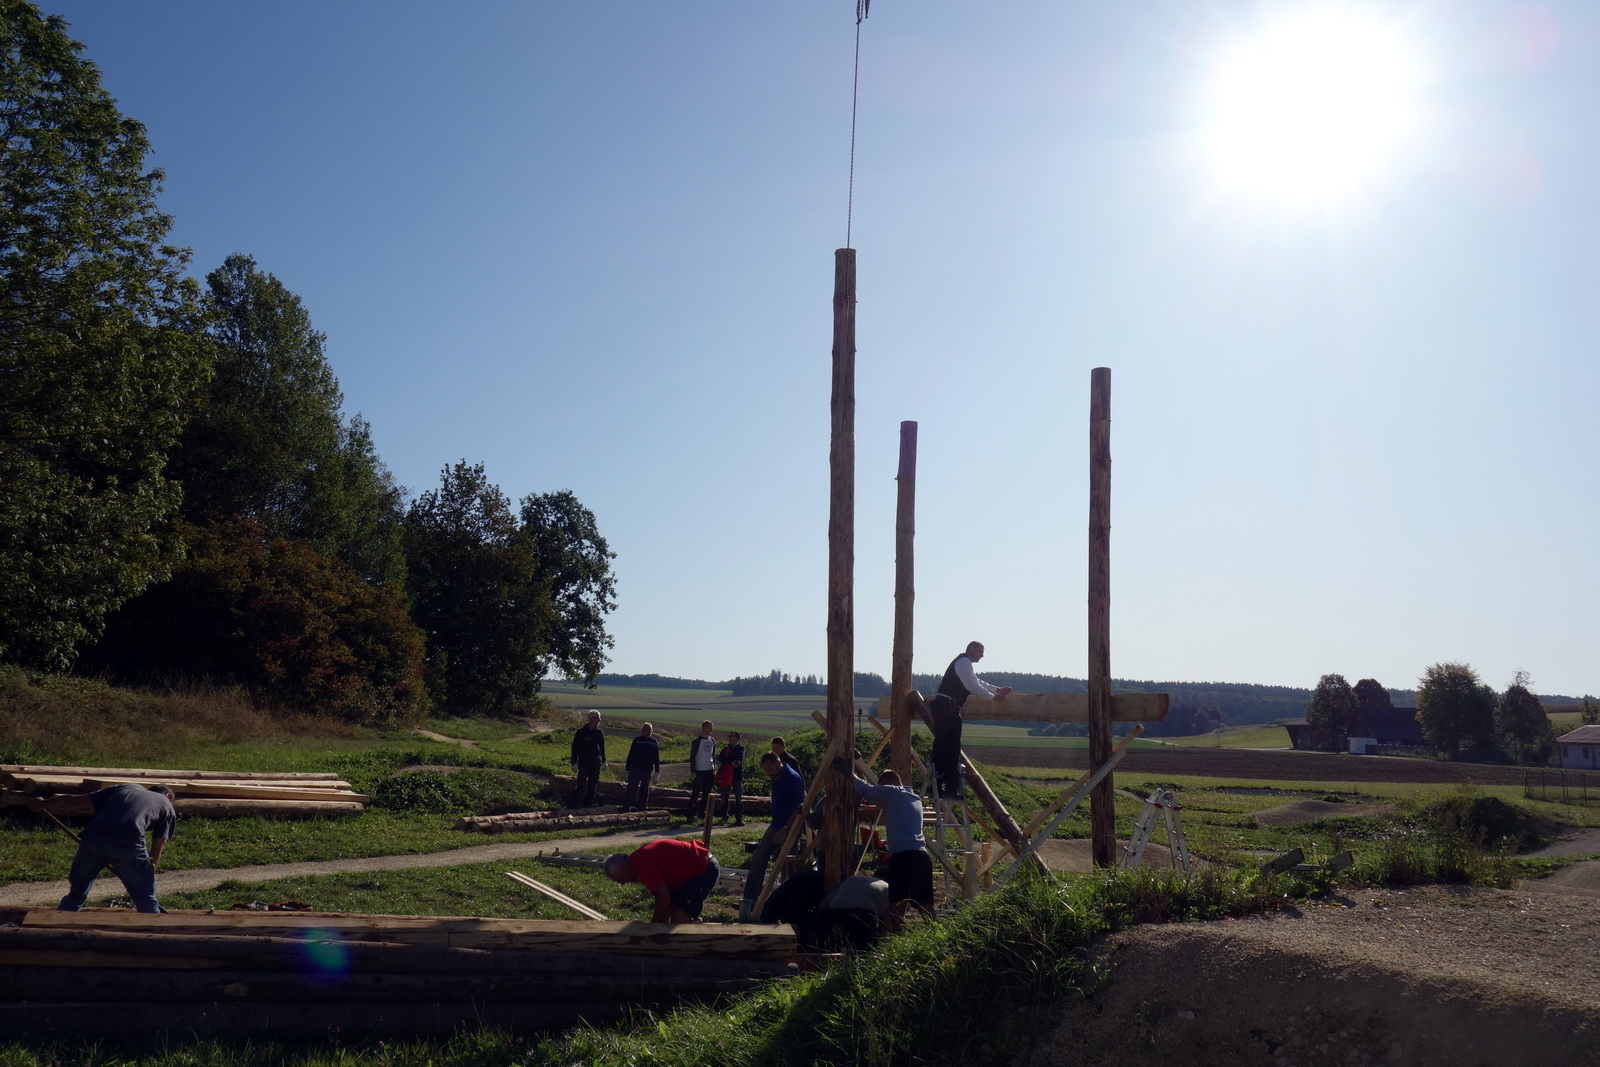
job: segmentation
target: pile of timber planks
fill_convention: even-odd
[[[213,1036],[325,1037],[336,1026],[342,1038],[443,1035],[462,1025],[546,1029],[616,1017],[637,1006],[713,998],[792,972],[795,939],[787,927],[703,924],[674,927],[646,923],[251,912],[180,911],[148,916],[121,909],[92,909],[71,913],[38,908],[0,908],[0,1033],[95,1037],[182,1030]]]
[[[636,825],[656,824],[671,818],[674,813],[664,809],[639,812],[596,812],[591,808],[582,812],[540,811],[481,816],[465,816],[459,819],[455,829],[483,833],[538,832],[562,829],[601,828]]]
[[[689,789],[652,787],[649,792],[649,799],[652,804],[674,808],[681,812],[689,797]],[[603,779],[597,783],[596,799],[621,804],[626,795],[625,783]],[[744,798],[745,815],[767,816],[771,814],[770,797],[763,795],[752,796],[747,794]],[[576,784],[576,779],[570,775],[551,775],[550,788],[553,796],[560,798],[570,795]]]
[[[218,817],[262,814],[287,818],[359,814],[371,800],[333,773],[297,772],[273,772],[267,773],[129,768],[59,767],[36,765],[0,764],[0,807],[24,805],[30,796],[56,794],[88,794],[104,787],[121,783],[164,784],[173,789],[179,814]]]

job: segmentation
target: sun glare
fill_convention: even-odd
[[[1342,199],[1368,186],[1396,156],[1416,122],[1419,61],[1396,25],[1343,8],[1300,10],[1234,40],[1215,56],[1205,103],[1205,150],[1222,181],[1236,191],[1280,201],[1311,203]]]

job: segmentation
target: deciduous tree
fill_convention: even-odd
[[[1488,744],[1493,740],[1496,696],[1493,690],[1481,683],[1475,671],[1468,664],[1443,662],[1429,666],[1419,681],[1417,701],[1419,723],[1428,740],[1452,759],[1459,752],[1464,742]]]
[[[580,678],[588,685],[606,664],[606,652],[614,644],[604,627],[604,616],[615,608],[615,580],[609,568],[614,555],[598,530],[593,513],[579,502],[573,492],[564,491],[526,496],[521,503],[521,534],[533,544],[541,589],[550,599],[549,629],[544,638],[545,651],[539,666],[540,678],[554,668],[567,677]]]
[[[1309,724],[1325,732],[1333,738],[1336,748],[1343,748],[1356,710],[1355,696],[1349,684],[1341,674],[1325,674],[1319,681],[1307,706],[1306,719]]]
[[[483,464],[468,465],[464,460],[442,470],[440,487],[422,493],[407,513],[404,530],[410,592],[414,617],[426,636],[428,688],[438,704],[454,712],[515,713],[538,692],[546,650],[543,641],[553,626],[553,603],[539,582],[537,552],[531,539],[522,535],[507,497],[487,479]]]
[[[1368,678],[1357,682],[1353,688],[1353,694],[1357,711],[1372,708],[1394,708],[1393,701],[1387,689],[1374,679]]]
[[[76,645],[98,633],[106,613],[166,573],[179,545],[167,522],[181,498],[163,468],[189,398],[210,372],[197,289],[183,275],[188,253],[165,243],[172,220],[157,208],[162,172],[144,168],[148,144],[143,126],[121,114],[62,21],[21,0],[0,1],[0,397],[0,657],[57,669],[70,663]]]
[[[1494,710],[1495,727],[1505,748],[1520,762],[1542,762],[1547,758],[1555,736],[1552,724],[1540,701],[1530,688],[1531,678],[1526,670],[1518,670],[1507,688],[1499,697]]]

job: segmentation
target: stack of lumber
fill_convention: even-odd
[[[36,765],[0,764],[0,807],[25,804],[30,796],[56,794],[88,794],[107,786],[124,783],[164,784],[173,789],[179,814],[218,817],[261,814],[291,818],[362,813],[371,797],[354,792],[353,787],[333,773],[277,772],[268,773],[127,768],[57,767]]]
[[[681,812],[682,808],[687,805],[689,789],[652,787],[649,791],[649,799],[652,804],[674,808]],[[626,787],[624,783],[602,779],[597,783],[596,799],[620,805],[626,797]],[[747,794],[744,798],[745,815],[765,816],[771,814],[770,798],[766,796],[752,796]],[[576,779],[570,775],[551,775],[551,791],[555,797],[562,798],[571,794],[576,784]]]
[[[88,909],[74,914],[38,908],[0,908],[0,1033],[96,1037],[165,1031],[281,1039],[325,1037],[335,1026],[343,1038],[445,1035],[462,1025],[540,1030],[615,1017],[637,1006],[713,998],[791,973],[795,939],[788,927],[720,925],[669,926],[645,923],[250,912],[180,911],[148,916],[119,909]]]
[[[483,816],[466,816],[459,819],[455,829],[483,833],[538,832],[565,829],[602,828],[635,825],[657,824],[672,817],[672,812],[662,809],[640,812],[588,812],[536,811]]]

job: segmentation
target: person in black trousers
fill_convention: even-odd
[[[649,788],[653,779],[658,778],[660,766],[659,743],[653,736],[653,725],[647,722],[642,725],[640,735],[632,740],[626,761],[627,786],[622,811],[636,810],[643,811],[647,809]]]
[[[962,709],[971,696],[984,701],[1002,700],[1013,691],[1010,687],[995,687],[975,675],[974,666],[984,655],[984,645],[973,640],[949,665],[929,706],[934,728],[932,760],[936,777],[938,796],[954,800],[963,797],[961,762]]]
[[[731,730],[726,744],[719,753],[717,758],[718,764],[717,779],[721,804],[720,820],[727,823],[730,813],[730,793],[732,797],[733,826],[743,826],[743,767],[746,751],[739,732]]]
[[[572,767],[576,776],[576,784],[568,803],[569,808],[593,807],[600,771],[606,763],[605,735],[600,727],[601,715],[597,710],[590,710],[588,714],[586,724],[575,731],[571,746]]]

